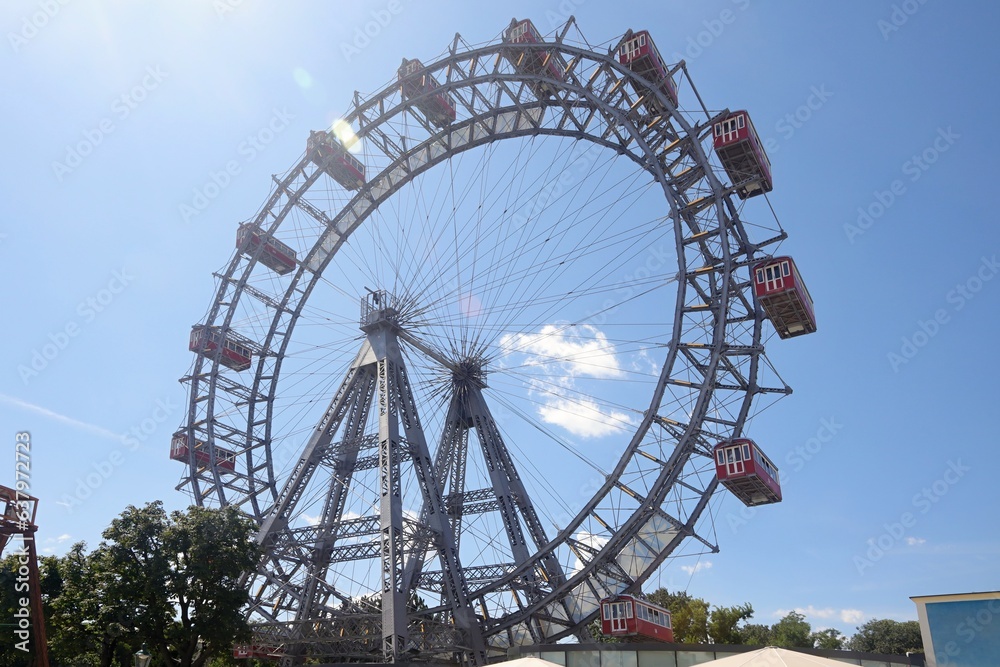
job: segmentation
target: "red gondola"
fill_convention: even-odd
[[[665,642],[673,642],[674,638],[672,629],[670,611],[631,595],[618,595],[602,599],[601,604],[601,613],[602,633],[607,636],[651,640]]]
[[[278,647],[271,645],[261,645],[240,644],[233,646],[233,657],[238,659],[251,658],[279,658],[283,656],[283,651]]]
[[[346,189],[351,190],[359,189],[365,182],[365,167],[359,160],[349,153],[347,149],[328,132],[324,131],[311,131],[307,143],[307,152],[311,161],[319,167]]]
[[[721,483],[747,506],[751,506],[775,503],[782,500],[778,471],[774,465],[751,439],[734,439],[719,443],[714,449],[717,477]]]
[[[182,432],[174,433],[171,441],[170,458],[179,461],[187,463],[189,459],[188,436]],[[231,472],[235,471],[235,465],[236,453],[230,450],[216,446],[215,451],[216,462],[219,469]],[[211,456],[203,441],[195,440],[194,451],[195,462],[199,465],[206,466],[211,463]]]
[[[293,270],[296,265],[296,253],[291,247],[265,234],[259,229],[248,223],[240,225],[237,235],[237,248],[247,256],[251,256],[258,251],[263,242],[264,248],[258,257],[259,261],[279,274],[283,275]]]
[[[501,53],[514,67],[518,72],[533,74],[563,81],[564,73],[557,63],[553,51],[540,48],[504,48]],[[541,36],[530,20],[526,19],[519,21],[513,18],[503,38],[505,43],[531,45],[544,43]],[[544,82],[539,82],[532,85],[532,89],[539,98],[547,98],[556,95],[557,88],[551,84]]]
[[[740,110],[731,113],[723,119],[716,122],[713,127],[715,150],[741,200],[772,191],[772,179],[770,162],[747,112]]]
[[[756,264],[753,269],[754,293],[757,300],[774,326],[777,333],[783,339],[815,332],[817,327],[812,299],[791,257],[784,256],[772,258]]]
[[[456,119],[456,108],[452,97],[446,92],[438,90],[439,84],[430,74],[425,72],[425,68],[419,60],[408,60],[404,58],[398,72],[398,77],[404,97],[409,98],[415,98],[414,104],[428,119],[431,123],[439,127],[445,127]]]
[[[219,362],[231,369],[238,371],[245,370],[251,366],[252,350],[239,337],[231,333],[224,335],[217,326],[194,325],[192,329],[189,345],[189,350],[204,355],[212,356],[220,349]]]
[[[678,100],[676,86],[663,59],[660,55],[648,32],[644,30],[626,35],[626,39],[622,42],[619,48],[619,62],[627,66],[633,71],[652,82],[676,105]],[[667,111],[657,101],[655,97],[647,96],[646,106],[654,113],[661,113]],[[635,83],[636,93],[641,95],[647,92]]]

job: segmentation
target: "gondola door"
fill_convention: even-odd
[[[765,288],[768,294],[773,292],[782,290],[784,287],[784,276],[788,275],[787,261],[785,262],[784,275],[780,264],[775,264],[765,268],[765,275],[766,279]]]
[[[619,632],[627,632],[626,602],[616,602],[610,604],[611,610],[611,629],[612,633]]]
[[[728,471],[729,475],[740,474],[744,474],[744,463],[740,446],[734,446],[726,449]]]

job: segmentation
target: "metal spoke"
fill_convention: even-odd
[[[368,96],[356,94],[343,122],[356,133],[364,179],[340,183],[330,160],[306,153],[288,172],[274,178],[270,195],[246,226],[294,251],[294,262],[277,274],[257,250],[237,249],[224,270],[202,326],[215,328],[250,351],[250,369],[227,368],[219,354],[198,354],[184,379],[189,391],[188,411],[178,434],[190,451],[181,485],[200,504],[235,505],[257,521],[266,555],[257,573],[247,573],[259,642],[280,650],[285,666],[309,660],[398,660],[452,653],[467,664],[484,665],[514,644],[585,635],[602,596],[637,591],[666,562],[690,549],[718,549],[700,520],[717,485],[710,457],[714,442],[739,436],[761,401],[772,401],[790,392],[764,358],[763,319],[752,294],[749,268],[785,236],[778,226],[756,242],[710,149],[713,114],[699,100],[700,111],[682,111],[663,91],[619,63],[614,52],[594,52],[571,21],[531,52],[504,42],[470,47],[458,35],[448,53],[422,70],[437,86],[409,97],[398,81]],[[616,415],[599,425],[615,435],[615,460],[592,465],[603,475],[556,520],[546,479],[530,461],[538,442],[573,447],[539,411],[556,397],[577,414]],[[635,266],[654,241],[668,247],[672,264],[640,275]],[[598,382],[633,382],[648,392],[638,400],[600,393]],[[545,344],[569,340],[597,356],[551,353]],[[448,123],[429,106],[440,95],[455,107]],[[500,413],[511,412],[531,437],[508,432]],[[656,362],[639,370],[620,367],[625,354]],[[659,207],[654,219],[629,217],[650,199]],[[497,157],[511,144],[522,147],[511,159]],[[349,307],[362,307],[360,332]]]

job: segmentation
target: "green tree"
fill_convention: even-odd
[[[908,651],[923,651],[922,639],[918,622],[914,621],[899,622],[889,619],[873,619],[857,628],[857,632],[849,641],[847,645],[851,650],[898,655],[904,654]]]
[[[599,614],[588,626],[588,630],[590,637],[594,642],[601,643],[621,643],[621,638],[603,634],[602,621]]]
[[[31,654],[18,649],[17,645],[21,640],[14,632],[13,624],[17,622],[16,613],[23,607],[19,604],[24,595],[24,591],[18,591],[18,570],[21,564],[17,555],[12,554],[5,557],[0,562],[0,610],[5,624],[12,624],[0,630],[0,664],[12,667],[28,667],[31,663]]]
[[[34,626],[29,627],[29,640],[27,644],[13,632],[20,620],[15,614],[23,613],[25,606],[21,602],[30,602],[26,565],[27,561],[27,552],[19,553],[20,539],[15,539],[7,544],[8,555],[0,561],[0,612],[5,620],[0,628],[0,663],[6,667],[27,667],[33,664],[34,646]],[[42,601],[44,618],[48,619],[51,614],[51,601],[58,596],[62,586],[62,580],[54,557],[46,556],[38,559],[39,573],[39,584]],[[30,614],[25,622],[31,621]],[[51,640],[48,644],[51,652]]]
[[[92,555],[85,552],[86,544],[82,542],[73,545],[65,555],[55,560],[54,567],[58,569],[62,582],[60,594],[52,602],[52,611],[48,625],[50,657],[56,664],[91,665],[98,667],[109,667],[114,664],[127,664],[135,639],[128,608],[123,600],[109,596],[106,583],[114,576],[110,573],[102,571],[100,562]]]
[[[740,644],[742,640],[742,634],[738,625],[743,621],[747,620],[753,616],[754,610],[750,603],[729,607],[716,607],[711,610],[708,623],[708,634],[712,643],[721,644]]]
[[[739,643],[750,646],[767,646],[772,644],[772,627],[765,624],[747,624],[740,628],[739,637]]]
[[[648,596],[649,601],[666,608],[671,614],[671,620],[675,642],[707,644],[709,639],[708,624],[708,614],[709,604],[702,599],[692,597],[686,592],[671,593],[664,588],[659,588]]]
[[[825,649],[833,649],[838,650],[843,649],[846,638],[840,631],[834,628],[829,628],[819,631],[813,632],[811,637],[816,648]]]
[[[202,667],[208,659],[230,652],[234,641],[249,641],[249,630],[242,612],[249,595],[239,584],[240,574],[256,566],[260,553],[253,539],[255,525],[233,507],[218,510],[195,507],[168,516],[158,501],[139,508],[130,505],[103,534],[104,540],[94,555],[108,599],[121,601],[136,626],[138,638],[147,643],[156,663],[165,667]]]
[[[790,648],[797,647],[804,647],[809,648],[814,647],[810,623],[806,622],[803,614],[791,611],[771,628],[771,643],[775,646]]]
[[[162,659],[170,654],[166,642],[166,629],[174,615],[167,587],[169,576],[169,563],[164,550],[163,537],[170,520],[159,501],[140,508],[129,506],[103,533],[104,540],[91,555],[93,572],[96,579],[95,594],[103,608],[111,604],[110,620],[122,619],[128,624],[127,631],[134,632],[133,641],[140,637],[149,644],[150,650]],[[91,621],[104,626],[103,619],[92,617]],[[118,629],[112,624],[109,630],[112,634]],[[102,667],[111,664],[102,662]]]

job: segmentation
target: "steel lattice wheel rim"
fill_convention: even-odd
[[[648,402],[639,407],[631,437],[619,438],[621,457],[592,497],[531,557],[479,584],[468,585],[470,600],[494,612],[479,619],[486,647],[497,652],[512,644],[552,642],[581,632],[597,611],[597,603],[604,595],[634,591],[688,541],[711,551],[718,547],[697,528],[717,485],[710,455],[716,441],[740,435],[761,394],[784,395],[791,391],[766,370],[762,337],[762,317],[752,298],[749,269],[765,248],[785,237],[777,229],[753,243],[708,149],[711,126],[708,114],[681,112],[658,92],[657,104],[668,112],[655,124],[636,97],[643,80],[618,64],[614,57],[568,41],[565,30],[546,46],[566,70],[566,81],[543,80],[557,91],[553,99],[538,99],[532,89],[542,78],[516,72],[502,56],[502,43],[473,48],[456,41],[449,54],[425,67],[458,102],[459,118],[444,129],[431,125],[417,108],[418,99],[404,99],[395,83],[356,104],[345,119],[364,143],[368,183],[354,194],[342,191],[306,156],[281,177],[251,224],[270,235],[297,244],[300,262],[288,276],[275,276],[253,256],[237,252],[219,277],[219,291],[203,323],[242,334],[256,346],[252,370],[242,374],[223,367],[217,359],[196,355],[191,374],[189,412],[181,431],[191,439],[238,453],[235,475],[220,468],[216,459],[207,466],[192,457],[183,484],[200,504],[235,504],[263,525],[282,488],[280,456],[271,445],[291,435],[271,431],[280,420],[282,367],[296,347],[292,334],[299,321],[309,322],[308,301],[356,230],[424,174],[445,170],[454,159],[506,142],[584,140],[606,154],[619,155],[662,192],[677,264],[664,272],[676,287],[672,325],[663,337],[665,353]],[[273,568],[255,579],[254,609],[280,642],[287,640],[287,616],[265,610],[282,585]],[[547,557],[563,563],[563,577],[536,585],[536,595],[501,607],[493,600],[533,577]],[[299,638],[336,654],[323,632],[306,638],[298,627]]]

